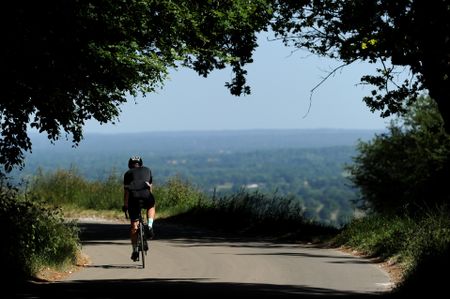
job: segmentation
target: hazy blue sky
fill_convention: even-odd
[[[291,55],[292,49],[283,46],[280,42],[268,41],[262,36],[260,46],[254,54],[254,63],[247,67],[248,73],[247,79],[252,89],[252,95],[239,97],[232,96],[223,84],[231,79],[231,71],[227,69],[213,72],[208,78],[201,77],[191,70],[183,69],[173,72],[162,90],[138,99],[136,105],[131,97],[129,103],[122,106],[122,113],[116,125],[101,125],[93,121],[86,125],[85,132],[116,133],[148,131],[222,130],[255,129],[339,128],[385,129],[389,120],[380,118],[378,112],[372,113],[362,101],[363,96],[369,94],[371,87],[358,85],[361,75],[373,72],[374,66],[366,64],[355,64],[341,70],[315,90],[312,98],[311,109],[306,116],[310,102],[310,92],[330,70],[338,66],[339,62],[317,57],[304,52],[297,51]]]

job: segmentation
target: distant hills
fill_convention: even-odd
[[[42,135],[32,136],[33,152],[26,156],[24,171],[14,173],[18,179],[36,174],[38,167],[45,172],[53,172],[59,169],[69,169],[87,179],[100,180],[111,178],[120,180],[127,169],[128,158],[132,155],[142,155],[145,164],[152,169],[155,184],[160,185],[177,176],[184,178],[204,191],[223,194],[237,192],[242,188],[282,196],[294,196],[305,208],[305,215],[309,218],[332,223],[343,223],[352,217],[353,210],[351,202],[355,197],[355,190],[350,186],[344,165],[352,162],[358,140],[367,141],[383,131],[368,130],[315,129],[303,130],[266,130],[220,131],[158,132],[124,134],[87,134],[78,147],[73,148],[71,141],[62,140],[52,144]]]
[[[78,147],[73,147],[71,140],[61,139],[52,144],[44,134],[31,134],[33,153],[26,153],[25,168],[20,175],[25,175],[34,173],[38,167],[48,170],[53,170],[57,168],[67,168],[73,165],[81,169],[83,173],[92,178],[100,178],[107,174],[114,168],[122,171],[131,155],[141,155],[145,161],[150,162],[163,158],[176,157],[183,155],[198,155],[228,153],[229,154],[244,153],[256,151],[268,151],[280,149],[296,149],[319,148],[342,146],[354,147],[358,140],[367,141],[383,131],[379,130],[333,129],[281,129],[279,130],[240,130],[218,131],[155,132],[108,134],[100,134],[86,133]]]
[[[122,152],[128,155],[148,153],[194,153],[226,151],[240,152],[284,148],[312,148],[336,146],[354,146],[358,140],[368,140],[374,137],[374,134],[383,132],[379,130],[333,129],[282,129],[278,130],[241,130],[219,131],[196,131],[174,132],[153,132],[109,134],[86,133],[84,139],[76,149],[71,148],[71,141],[61,140],[52,145],[44,135],[32,135],[33,152],[39,155],[49,151],[55,152],[72,151],[79,154],[97,152],[109,153],[114,152]]]
[[[282,129],[278,130],[246,130],[212,131],[158,132],[153,132],[109,134],[101,134],[87,133],[77,148],[73,146],[70,140],[60,139],[53,144],[42,134],[31,134],[33,152],[26,154],[26,166],[22,174],[31,174],[39,167],[48,170],[59,168],[67,168],[74,164],[90,177],[103,177],[99,175],[90,173],[107,173],[113,168],[121,170],[125,167],[130,155],[141,155],[145,162],[155,161],[163,157],[176,157],[182,155],[200,155],[226,153],[230,154],[283,149],[297,149],[320,148],[339,146],[347,146],[354,147],[358,140],[369,140],[382,131],[378,130],[334,129]]]

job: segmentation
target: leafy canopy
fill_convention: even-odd
[[[102,123],[115,122],[120,114],[120,105],[126,101],[128,95],[134,96],[154,91],[162,86],[169,69],[181,66],[190,67],[205,77],[213,70],[230,66],[236,76],[226,84],[232,94],[250,93],[245,83],[245,64],[252,62],[252,52],[256,45],[256,33],[265,29],[271,14],[271,7],[264,0],[248,1],[185,0],[173,1],[131,0],[127,1],[107,0],[86,1],[74,0],[55,0],[50,1],[15,1],[2,11],[1,35],[3,40],[0,55],[3,76],[0,109],[1,134],[0,139],[0,162],[8,172],[16,165],[23,166],[24,151],[31,151],[32,145],[27,133],[30,127],[47,134],[49,139],[54,141],[64,135],[76,144],[83,138],[82,130],[86,120],[93,118]]]
[[[366,75],[361,78],[362,83],[373,85],[375,89],[364,100],[371,109],[381,111],[381,116],[385,117],[395,113],[404,113],[407,106],[414,102],[418,95],[426,90],[437,103],[439,110],[444,120],[446,131],[450,134],[450,85],[449,81],[450,69],[450,4],[448,0],[367,0],[363,1],[353,0],[281,0],[274,3],[275,18],[271,25],[278,37],[284,40],[286,45],[306,49],[314,53],[342,60],[344,66],[358,60],[366,61],[371,63],[382,62],[377,75]],[[405,71],[410,74],[399,77],[398,71]]]
[[[176,1],[132,0],[126,1],[104,0],[93,1],[67,0],[39,1],[14,1],[2,15],[2,36],[5,46],[1,48],[2,70],[4,74],[0,112],[2,131],[0,139],[0,162],[9,170],[16,165],[22,165],[24,152],[32,149],[26,130],[30,126],[48,134],[49,139],[56,140],[64,132],[72,137],[76,145],[82,138],[82,129],[85,121],[94,118],[101,123],[114,122],[119,116],[121,104],[126,101],[126,95],[144,94],[161,87],[170,69],[181,65],[192,68],[205,77],[213,70],[231,66],[235,76],[226,85],[234,96],[249,93],[250,89],[245,83],[245,65],[252,62],[252,53],[256,46],[256,33],[269,27],[289,46],[306,49],[317,54],[342,60],[344,66],[358,60],[382,63],[377,74],[363,76],[360,82],[374,86],[373,92],[363,99],[373,111],[379,110],[382,117],[405,112],[418,95],[427,91],[436,102],[443,119],[446,132],[450,134],[450,5],[448,0],[369,0],[365,1],[347,0],[240,0],[230,1],[208,0],[182,0]],[[399,69],[408,72],[408,76],[398,77]]]

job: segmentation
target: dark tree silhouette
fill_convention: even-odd
[[[264,29],[270,16],[270,10],[265,1],[203,1],[199,0],[159,1],[134,0],[126,1],[104,0],[88,1],[66,0],[48,1],[14,1],[2,10],[0,15],[2,44],[0,55],[2,78],[0,108],[1,133],[0,140],[0,162],[8,172],[15,166],[23,166],[24,152],[33,149],[28,133],[30,127],[47,134],[49,139],[54,141],[61,137],[72,138],[75,145],[82,140],[84,121],[93,118],[101,123],[114,122],[120,114],[120,105],[124,103],[129,95],[146,94],[162,86],[169,69],[181,66],[193,68],[199,75],[206,76],[213,70],[230,66],[236,76],[226,84],[234,95],[248,93],[250,88],[245,85],[245,74],[244,65],[252,61],[252,52],[256,45],[256,33]]]
[[[373,0],[361,1],[305,0],[203,1],[199,0],[161,1],[136,0],[124,1],[103,0],[93,1],[55,0],[42,3],[34,1],[16,1],[1,12],[3,46],[1,50],[2,96],[0,103],[0,115],[2,130],[0,140],[0,162],[8,172],[12,167],[23,163],[24,151],[31,151],[31,143],[27,133],[30,126],[48,134],[49,139],[56,140],[65,132],[77,144],[82,138],[82,129],[86,120],[93,118],[101,123],[114,122],[119,116],[121,104],[127,100],[127,95],[146,94],[161,86],[170,68],[180,66],[191,67],[204,77],[214,70],[230,66],[236,76],[225,84],[234,95],[248,94],[250,90],[245,81],[245,65],[252,62],[252,54],[257,45],[256,33],[269,27],[288,45],[306,49],[316,54],[342,60],[344,65],[360,60],[375,63],[381,61],[383,66],[376,75],[366,75],[361,78],[362,83],[374,85],[374,91],[363,99],[373,111],[379,110],[383,118],[397,112],[402,115],[420,94],[426,92],[436,101],[444,122],[446,132],[450,134],[450,86],[449,82],[450,58],[450,5],[448,0]],[[399,66],[412,75],[399,83],[395,79]]]
[[[417,96],[426,91],[437,102],[439,110],[443,118],[446,132],[450,134],[450,84],[449,80],[450,64],[450,2],[446,0],[427,1],[423,0],[367,0],[363,1],[347,0],[342,1],[324,0],[293,0],[283,1],[275,1],[275,19],[271,25],[278,37],[283,39],[287,45],[305,49],[317,54],[342,60],[345,65],[356,61],[381,62],[383,66],[376,75],[366,75],[361,78],[362,83],[374,85],[375,89],[364,100],[372,111],[381,110],[381,116],[385,117],[395,113],[404,113],[409,105],[416,100]],[[409,72],[410,76],[400,82],[396,79],[399,69]]]

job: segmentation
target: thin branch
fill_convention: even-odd
[[[304,119],[309,114],[312,104],[312,97],[315,90],[321,85],[330,77],[333,75],[339,70],[349,65],[358,59],[353,59],[352,61],[348,62],[345,63],[339,66],[334,69],[329,73],[316,85],[310,90],[309,105],[308,109],[304,116],[302,118]]]

